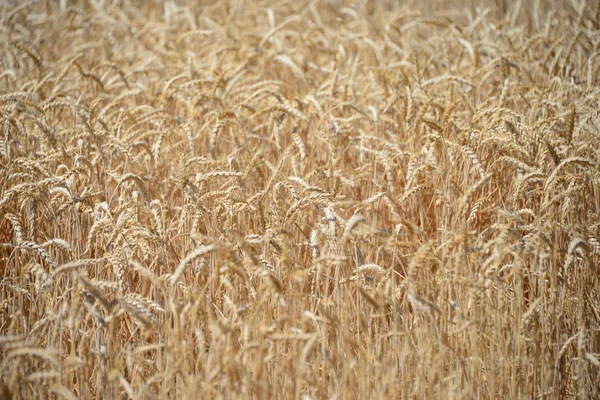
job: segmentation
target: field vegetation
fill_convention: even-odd
[[[0,399],[237,399],[397,399],[600,398],[600,4],[595,1],[340,1],[336,0],[226,1],[5,1],[0,3]]]

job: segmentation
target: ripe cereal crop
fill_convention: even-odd
[[[600,2],[583,0],[481,1],[303,0],[259,1],[7,0],[0,3],[0,399],[405,399],[600,399]]]

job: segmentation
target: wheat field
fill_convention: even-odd
[[[224,1],[5,1],[0,4],[0,399],[442,399],[600,399],[600,4],[596,1],[342,1],[338,0]]]

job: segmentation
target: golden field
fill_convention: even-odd
[[[0,6],[0,399],[399,399],[600,398],[600,5],[593,1],[340,1],[336,0],[266,1],[7,1]]]

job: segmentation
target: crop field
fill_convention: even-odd
[[[259,1],[7,0],[0,2],[0,399],[600,399],[600,4],[596,1],[339,0]]]

